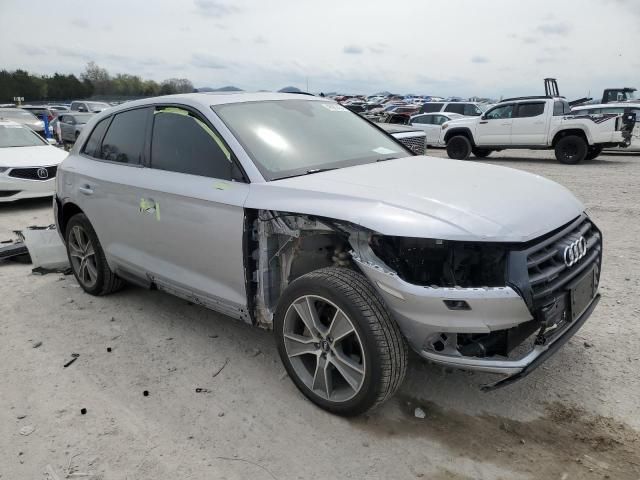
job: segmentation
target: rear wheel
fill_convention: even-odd
[[[573,135],[569,135],[560,139],[555,146],[555,154],[558,161],[564,164],[578,164],[586,158],[588,151],[588,146],[586,140],[579,136]]]
[[[472,149],[471,143],[467,137],[460,135],[458,135],[451,138],[447,143],[447,153],[450,158],[458,160],[464,160],[468,159],[471,153]]]
[[[280,299],[274,321],[274,331],[281,359],[289,375],[299,390],[316,405],[333,413],[346,416],[358,415],[381,404],[397,390],[405,376],[407,363],[407,347],[397,325],[390,316],[377,292],[361,274],[343,267],[330,267],[308,273],[291,283]]]
[[[80,213],[73,216],[67,223],[65,234],[68,258],[74,275],[80,286],[88,293],[94,295],[105,295],[113,292],[122,287],[122,281],[109,268],[102,248],[95,232],[87,217]]]
[[[492,150],[486,149],[477,148],[473,148],[472,151],[475,157],[480,158],[485,158],[489,156],[492,152]]]
[[[589,147],[588,152],[585,158],[585,160],[592,160],[598,157],[602,152],[602,147],[598,146],[592,146],[594,147]]]

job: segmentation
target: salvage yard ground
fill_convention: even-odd
[[[111,297],[97,298],[84,294],[71,275],[31,276],[29,264],[0,264],[0,480],[65,477],[68,473],[86,473],[85,479],[304,479],[308,478],[427,479],[640,479],[640,250],[640,157],[622,154],[606,155],[574,167],[557,164],[552,152],[508,151],[494,154],[486,162],[538,173],[561,183],[582,199],[604,235],[604,268],[601,281],[602,302],[581,331],[541,368],[514,386],[483,394],[476,387],[489,377],[444,369],[413,358],[406,382],[394,399],[370,415],[355,419],[337,418],[311,405],[285,376],[270,332],[259,330],[165,294],[129,287]],[[53,223],[49,200],[0,206],[0,240],[12,238],[11,230]],[[415,408],[424,410],[426,418],[415,418]],[[80,354],[74,363],[63,369],[74,353]],[[447,156],[443,150],[429,150],[433,156]]]

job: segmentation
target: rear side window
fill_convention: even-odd
[[[451,103],[445,108],[445,112],[456,113],[463,115],[464,113],[464,109],[465,105],[463,104],[455,103]]]
[[[432,116],[430,115],[424,115],[416,117],[411,121],[411,123],[422,124],[430,124]]]
[[[190,111],[180,108],[169,107],[156,109],[154,116],[151,150],[151,168],[227,180],[233,180],[233,162],[229,150],[217,133],[212,130],[207,124]]]
[[[544,114],[544,106],[545,106],[544,102],[536,102],[534,103],[521,103],[518,105],[517,118],[535,117]]]
[[[99,158],[100,150],[100,145],[102,138],[111,120],[111,116],[98,122],[91,134],[89,138],[84,147],[83,153],[92,157]],[[63,116],[61,121],[65,122],[68,120],[69,116]]]
[[[556,100],[554,103],[554,110],[553,115],[556,116],[560,116],[572,113],[569,105],[567,101]]]
[[[148,110],[147,108],[141,108],[120,113],[115,115],[102,142],[99,158],[110,161],[129,164],[137,164],[141,163],[142,155],[145,139],[146,125]]]
[[[434,103],[428,102],[423,105],[421,109],[421,113],[430,113],[437,112],[441,111],[443,104],[441,103]]]
[[[468,116],[479,116],[483,113],[481,109],[477,106],[473,104],[465,104],[464,107],[464,111],[463,115]]]

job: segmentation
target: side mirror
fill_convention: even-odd
[[[57,145],[57,142],[55,138],[47,138],[47,142],[51,145]]]

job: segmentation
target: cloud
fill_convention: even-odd
[[[533,37],[524,37],[523,36],[522,41],[524,44],[533,44],[537,43],[537,39]]]
[[[564,23],[546,23],[538,26],[537,29],[539,32],[550,35],[555,35],[566,36],[570,32],[571,28],[568,24]]]
[[[234,5],[226,3],[220,0],[195,0],[194,2],[197,13],[203,16],[213,18],[220,18],[232,14],[240,12],[242,10]]]
[[[474,63],[480,64],[489,63],[490,60],[486,57],[478,55],[476,55],[471,57],[471,62]]]
[[[354,54],[358,55],[363,53],[363,49],[361,47],[353,45],[348,45],[343,48],[343,53],[348,54]]]
[[[388,46],[387,44],[381,43],[376,43],[376,44],[369,46],[368,49],[371,53],[377,54],[381,54],[385,52],[387,50]]]
[[[269,43],[268,39],[265,37],[261,35],[259,35],[253,38],[253,42],[256,44],[265,44]]]
[[[37,46],[31,45],[26,45],[21,43],[17,43],[13,45],[15,45],[18,50],[27,55],[32,56],[37,56],[46,55],[47,51],[43,48]]]
[[[76,27],[85,29],[89,28],[88,22],[85,20],[78,18],[73,18],[70,22],[70,24]]]
[[[191,65],[199,68],[218,69],[224,69],[228,67],[223,63],[218,58],[208,54],[197,53],[192,55],[191,61]]]

